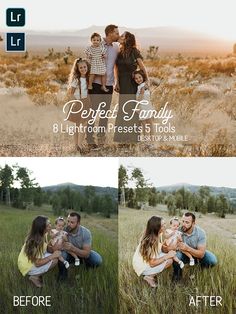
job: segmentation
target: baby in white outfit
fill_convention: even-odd
[[[61,245],[64,241],[68,241],[67,234],[68,234],[67,232],[63,230],[65,225],[65,222],[63,217],[58,217],[55,222],[55,229],[51,229],[50,235],[51,237],[51,241],[50,241],[53,247],[57,242],[57,245]],[[75,266],[79,266],[80,264],[80,260],[74,252],[68,251],[70,252],[66,251],[75,258]],[[61,256],[60,255],[59,259],[62,263],[63,262],[66,268],[69,268],[69,263]]]
[[[166,229],[165,234],[166,243],[168,246],[171,245],[176,245],[178,241],[182,242],[182,238],[181,236],[182,234],[178,229],[180,225],[179,219],[176,217],[175,217],[170,220],[170,229]],[[193,258],[191,254],[189,252],[183,251],[182,251],[185,255],[189,257],[190,261],[190,266],[194,266],[195,263]],[[180,265],[180,269],[184,267],[184,263],[176,256],[173,259]]]

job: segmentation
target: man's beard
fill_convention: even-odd
[[[76,230],[77,226],[74,228],[72,228],[68,226],[66,227],[66,231],[70,232],[70,233]]]
[[[188,228],[182,226],[182,231],[185,232],[189,231],[192,227],[192,225]]]

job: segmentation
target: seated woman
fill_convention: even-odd
[[[173,258],[176,254],[175,251],[169,251],[166,255],[166,253],[161,252],[162,244],[162,234],[164,230],[164,221],[161,217],[153,216],[147,222],[146,229],[142,237],[133,257],[133,267],[138,276],[143,276],[144,280],[148,282],[151,287],[156,287],[157,285],[155,281],[155,275],[161,272],[165,269],[169,267],[173,262]]]
[[[29,275],[29,280],[37,287],[43,287],[41,275],[45,273],[56,265],[61,254],[61,251],[56,251],[52,254],[47,252],[47,234],[51,228],[51,224],[47,217],[43,216],[37,216],[32,223],[31,229],[26,239],[24,244],[18,257],[18,267],[23,276]]]

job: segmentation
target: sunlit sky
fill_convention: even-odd
[[[23,7],[26,11],[26,26],[22,30],[76,30],[86,28],[92,25],[99,25],[103,26],[111,23],[126,27],[137,28],[160,26],[174,26],[197,31],[226,39],[236,40],[236,19],[235,15],[236,9],[236,0],[230,0],[164,0],[129,1],[125,0],[113,1],[108,0],[94,1],[95,0],[87,1],[70,0],[64,1],[52,0],[48,1],[44,0],[39,1],[25,0],[18,1],[8,0],[1,0],[0,5],[0,13],[1,29],[6,30],[6,25],[1,21],[5,21],[5,12],[8,7]]]
[[[227,187],[236,188],[236,158],[150,158],[144,157],[146,158],[121,158],[119,163],[127,168],[131,174],[133,167],[141,168],[146,179],[150,179],[149,183],[153,183],[154,186],[162,186],[171,185],[179,183],[187,183],[195,185],[204,185],[220,187]]]
[[[11,166],[17,163],[20,167],[25,167],[33,172],[32,178],[36,178],[36,182],[41,186],[45,186],[63,183],[68,183],[68,182],[80,185],[106,186],[115,187],[117,188],[118,184],[118,158],[69,158],[56,158],[52,157],[48,158],[44,157],[24,157],[20,158],[8,157],[10,158],[0,157],[0,165],[2,168],[6,164]]]

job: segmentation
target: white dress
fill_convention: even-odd
[[[74,97],[74,99],[79,100],[83,103],[83,111],[82,109],[81,111],[81,106],[82,105],[77,102],[73,103],[73,101],[68,109],[67,116],[67,120],[77,124],[77,125],[85,123],[89,118],[90,117],[86,117],[86,119],[82,114],[84,109],[85,111],[86,109],[88,113],[89,112],[91,105],[90,106],[90,101],[88,93],[87,83],[86,78],[80,77],[80,87],[79,85],[79,81],[78,79],[74,79],[71,83],[69,87],[71,87],[75,88]],[[73,106],[73,112],[71,112],[71,106]]]
[[[105,75],[106,71],[105,57],[104,59],[104,57],[107,51],[107,48],[102,44],[101,43],[99,47],[94,47],[90,46],[86,48],[85,53],[91,65],[91,68],[90,73],[93,74],[101,75]]]
[[[180,231],[176,230],[174,234],[169,238],[166,241],[167,245],[175,245],[177,243],[178,239],[178,237],[182,235],[182,233]],[[170,234],[174,231],[170,229],[166,229],[166,233],[169,234]]]
[[[145,261],[144,260],[140,252],[140,244],[139,244],[133,256],[132,265],[134,270],[138,276],[145,275],[150,275],[159,273],[163,271],[166,265],[167,261],[165,261],[162,263],[154,267],[152,267]],[[153,256],[153,258],[159,258],[167,254],[162,252],[161,251],[161,244],[159,244],[159,254],[158,252],[157,256]]]
[[[63,241],[63,236],[67,235],[68,233],[64,231],[63,230],[59,231],[55,229],[52,229],[51,232],[52,234],[57,235],[51,240],[52,244],[52,245],[56,245],[55,244],[58,240],[58,244],[61,244]]]
[[[74,95],[75,99],[79,100],[80,99],[84,99],[88,97],[88,91],[86,78],[80,77],[80,89],[79,87],[79,83],[78,79],[74,79],[70,85],[70,87],[72,87],[76,89]],[[80,94],[80,90],[81,88],[81,92]]]
[[[139,116],[139,120],[143,120],[150,119],[152,116],[152,112],[149,111],[154,109],[151,103],[151,99],[150,91],[147,89],[145,89],[143,94],[142,95],[143,100],[147,101],[149,103],[145,104],[139,104],[139,110],[140,108]],[[137,89],[136,98],[137,100],[140,95],[141,95],[141,89],[144,88],[145,88],[145,82],[138,85]]]

